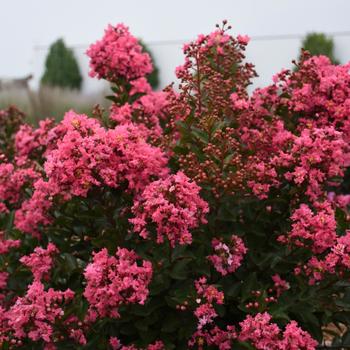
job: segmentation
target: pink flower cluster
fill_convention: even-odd
[[[342,209],[346,212],[348,211],[348,207],[350,203],[350,194],[336,194],[333,192],[329,192],[327,196],[327,199],[337,207],[341,208]]]
[[[284,72],[276,77],[275,83],[282,91],[290,96],[290,99],[283,102],[290,111],[296,111],[300,114],[300,130],[306,125],[311,124],[321,127],[332,125],[340,131],[344,132],[345,140],[349,142],[350,122],[350,93],[349,89],[350,79],[349,72],[350,64],[340,65],[333,65],[327,56],[314,56],[301,63],[297,72],[292,73],[288,72]]]
[[[18,205],[23,196],[23,188],[27,185],[29,185],[40,177],[39,173],[35,171],[32,167],[20,167],[11,163],[2,163],[0,166],[0,212],[7,212],[9,209],[9,205]]]
[[[48,145],[49,137],[49,131],[53,128],[54,124],[54,120],[50,119],[47,119],[39,121],[39,127],[34,129],[34,128],[27,124],[23,124],[20,128],[15,137],[15,144],[16,152],[17,156],[22,157],[31,157],[35,153],[37,154],[40,149],[44,151]]]
[[[58,142],[57,148],[48,154],[45,164],[45,171],[51,182],[57,185],[67,198],[71,196],[85,196],[92,185],[100,186],[102,182],[112,187],[118,187],[126,178],[130,190],[140,191],[150,180],[154,176],[166,174],[166,159],[163,153],[157,148],[151,146],[145,141],[143,133],[133,124],[122,125],[110,130],[106,130],[100,126],[98,122],[83,115],[78,115],[71,111],[67,113],[63,122],[64,127],[68,124],[66,135]]]
[[[267,313],[259,313],[254,316],[248,315],[244,321],[240,322],[241,330],[238,339],[241,341],[245,341],[250,343],[258,350],[316,350],[317,342],[306,332],[299,328],[295,321],[291,321],[286,327],[282,334],[277,324],[271,323],[271,316]]]
[[[131,81],[130,84],[131,85],[130,96],[133,96],[137,94],[147,94],[152,93],[152,88],[145,77],[142,77]]]
[[[106,164],[105,168],[100,170],[100,176],[108,186],[116,187],[126,180],[129,190],[138,193],[142,192],[149,183],[154,179],[165,177],[168,173],[167,162],[167,158],[163,152],[159,147],[155,147],[146,142],[143,131],[138,128],[135,124],[118,125],[114,130],[107,130],[106,138],[109,142],[109,146],[111,149],[111,156]],[[117,175],[114,177],[113,171]]]
[[[105,185],[116,188],[125,183],[129,190],[137,192],[142,191],[145,186],[154,179],[166,175],[168,171],[166,166],[167,158],[159,148],[152,146],[147,143],[141,130],[131,123],[119,126],[114,129],[106,130],[97,121],[71,111],[65,114],[64,120],[55,128],[51,130],[52,134],[62,135],[57,141],[57,146],[45,154],[47,159],[44,165],[47,181],[40,179],[34,184],[34,192],[31,198],[23,203],[22,207],[16,212],[16,226],[23,231],[37,236],[38,225],[47,225],[50,221],[48,210],[52,203],[53,197],[58,195],[67,201],[74,196],[81,196],[86,197],[92,186],[100,186]]]
[[[303,129],[299,137],[295,137],[292,147],[286,153],[284,150],[272,161],[283,167],[288,167],[288,171],[284,175],[286,179],[293,182],[297,186],[306,185],[306,193],[313,201],[325,194],[325,189],[321,185],[330,184],[334,178],[343,176],[345,167],[349,162],[349,145],[344,141],[342,133],[337,131],[332,127],[326,127],[321,129],[317,128],[309,129]]]
[[[75,294],[69,289],[64,292],[52,290],[45,291],[42,283],[38,281],[34,281],[29,287],[25,296],[18,298],[15,303],[4,315],[7,321],[9,329],[15,339],[20,340],[28,338],[34,341],[42,340],[49,344],[54,342],[53,336],[54,336],[56,322],[60,321],[64,315],[63,304],[72,300]]]
[[[124,248],[118,248],[115,256],[109,256],[106,247],[93,255],[93,262],[86,267],[84,275],[87,281],[87,283],[84,294],[89,303],[88,321],[94,322],[99,317],[104,317],[119,318],[118,307],[122,304],[136,303],[140,304],[144,304],[147,298],[149,292],[148,287],[152,277],[152,264],[148,261],[143,260],[141,264],[138,264],[139,258],[134,251],[130,251]]]
[[[44,226],[51,223],[51,219],[48,214],[48,212],[52,205],[52,192],[57,194],[57,189],[54,188],[50,183],[43,180],[44,179],[40,179],[33,184],[34,190],[33,194],[31,198],[23,202],[21,208],[18,209],[15,214],[15,226],[20,230],[26,233],[30,234],[34,237],[40,238],[40,233],[39,228],[42,224]]]
[[[224,294],[216,289],[213,285],[208,285],[206,277],[203,277],[196,281],[195,280],[195,285],[197,293],[199,298],[195,300],[199,305],[194,312],[194,314],[198,320],[197,329],[198,331],[202,330],[204,326],[208,325],[213,323],[214,318],[218,316],[214,308],[213,303],[220,304],[224,304]]]
[[[274,283],[274,287],[273,289],[275,290],[277,298],[285,291],[289,289],[290,289],[290,284],[285,280],[281,278],[279,274],[276,274],[272,276],[272,279]]]
[[[312,209],[306,204],[301,204],[299,208],[295,210],[291,217],[292,223],[292,229],[287,235],[278,237],[278,241],[285,243],[291,243],[300,247],[309,247],[315,253],[322,253],[333,246],[337,238],[336,229],[336,223],[334,210],[328,201],[321,203],[317,203],[315,214]]]
[[[223,330],[216,326],[208,330],[197,330],[188,343],[190,348],[197,346],[197,349],[200,350],[206,349],[205,344],[212,347],[216,346],[215,347],[220,350],[232,350],[232,342],[237,339],[237,334],[234,326],[227,326],[226,330]]]
[[[268,192],[272,186],[277,187],[286,180],[290,181],[295,186],[305,189],[305,194],[313,201],[317,201],[320,197],[325,196],[326,186],[334,183],[334,179],[344,176],[344,171],[349,162],[349,146],[344,140],[343,133],[337,131],[332,127],[303,129],[300,135],[294,135],[285,129],[284,124],[279,121],[272,125],[264,124],[258,127],[263,129],[263,131],[243,128],[242,138],[247,140],[248,144],[257,151],[257,159],[253,158],[249,168],[256,178],[248,182],[254,193],[261,198],[266,198]]]
[[[199,195],[200,187],[192,181],[182,172],[177,173],[166,178],[152,182],[145,189],[142,194],[135,202],[132,211],[135,217],[129,220],[134,226],[134,232],[138,233],[141,237],[145,239],[149,237],[148,225],[152,224],[156,226],[157,236],[157,243],[163,243],[166,237],[173,248],[177,244],[190,244],[192,241],[192,236],[189,230],[196,228],[201,224],[206,223],[205,214],[209,212],[208,205]]]
[[[109,25],[105,32],[103,38],[90,46],[86,53],[90,58],[90,76],[101,78],[114,82],[118,81],[119,78],[123,78],[129,81],[135,79],[140,78],[151,72],[153,68],[150,57],[147,53],[142,52],[142,48],[137,39],[131,35],[127,27],[122,24],[118,24],[114,27]]]
[[[41,247],[36,247],[33,253],[27,256],[23,256],[19,261],[31,269],[35,281],[39,281],[43,278],[48,279],[48,274],[53,264],[53,255],[58,253],[58,248],[52,243],[48,243],[46,250]]]
[[[313,285],[322,280],[327,276],[333,275],[337,278],[341,278],[345,272],[347,272],[350,268],[350,233],[348,230],[347,233],[343,236],[338,237],[336,241],[329,251],[326,255],[322,257],[312,256],[305,266],[301,267],[297,267],[295,270],[295,274],[300,275],[303,271],[309,278],[309,284]]]
[[[10,249],[14,248],[18,248],[21,244],[21,240],[5,239],[4,232],[2,231],[0,231],[0,255],[2,255],[8,253]]]
[[[220,240],[215,237],[212,241],[212,246],[214,251],[213,255],[208,256],[208,258],[219,273],[224,276],[237,270],[240,265],[247,250],[242,239],[236,235],[232,235],[229,243],[227,244]]]
[[[320,56],[308,59],[301,62],[296,72],[283,71],[275,77],[275,83],[265,88],[255,90],[250,100],[233,93],[232,100],[232,106],[237,115],[240,137],[255,154],[250,165],[252,174],[257,175],[256,179],[251,180],[248,184],[259,197],[266,198],[271,186],[276,187],[288,180],[305,192],[308,197],[314,202],[324,195],[325,189],[335,178],[343,176],[344,169],[349,165],[350,112],[349,65],[332,65],[328,58]],[[259,164],[260,172],[256,173],[257,164]]]
[[[254,316],[248,315],[240,324],[240,331],[233,326],[228,326],[223,330],[216,326],[205,330],[200,329],[196,331],[189,343],[190,348],[196,345],[199,350],[203,350],[206,343],[209,346],[215,346],[221,350],[231,350],[238,341],[248,343],[257,350],[315,350],[318,343],[307,332],[302,330],[294,320],[288,323],[283,331],[279,328],[277,324],[271,322],[271,314],[266,313],[259,313]]]
[[[132,104],[127,103],[121,106],[113,105],[111,108],[110,119],[120,124],[128,124],[132,122],[136,123],[140,131],[144,131],[145,137],[154,143],[159,143],[163,134],[163,130],[161,124],[166,118],[165,114],[168,103],[168,93],[161,91],[159,92],[149,92],[137,99]]]

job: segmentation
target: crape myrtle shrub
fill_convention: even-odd
[[[152,71],[151,59],[124,25],[108,26],[102,39],[88,49],[92,75],[113,83],[112,106],[107,114],[97,108],[92,119],[69,110],[59,124],[44,119],[36,129],[26,124],[18,125],[21,118],[18,112],[1,111],[0,209],[1,213],[0,270],[0,340],[2,349],[110,349],[114,350],[211,349],[311,350],[324,340],[327,330],[345,329],[344,337],[334,336],[334,344],[347,343],[346,325],[350,323],[350,242],[347,186],[350,133],[350,86],[349,65],[333,66],[327,57],[302,57],[296,71],[284,71],[274,77],[273,84],[248,96],[247,87],[256,74],[252,65],[245,62],[244,51],[249,39],[245,36],[231,37],[225,22],[222,26],[184,46],[185,63],[175,71],[180,83],[177,91],[170,86],[161,92],[153,92],[144,77]]]

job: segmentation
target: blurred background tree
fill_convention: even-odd
[[[334,51],[334,43],[332,38],[328,37],[323,33],[308,33],[302,43],[302,48],[308,51],[312,56],[325,55],[330,59],[333,64],[339,64],[339,61],[335,58]]]
[[[45,66],[45,70],[44,74],[41,79],[41,85],[48,85],[54,87],[66,88],[80,90],[82,82],[82,78],[78,64],[72,50],[66,47],[63,39],[59,39],[50,46],[49,52],[46,59]]]
[[[141,40],[139,40],[139,44],[142,46],[143,50],[143,51],[147,52],[150,56],[153,64],[153,71],[149,74],[147,76],[148,83],[151,85],[154,90],[155,90],[158,88],[159,84],[159,69],[156,64],[154,57],[151,51],[145,43]]]

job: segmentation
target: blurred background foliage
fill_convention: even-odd
[[[302,49],[306,50],[313,56],[317,56],[322,55],[326,56],[330,59],[333,64],[339,64],[339,62],[335,56],[334,51],[334,43],[332,38],[327,36],[323,33],[318,33],[314,32],[316,33],[311,33],[307,34],[302,43]]]
[[[41,86],[37,91],[33,90],[28,86],[18,86],[10,83],[4,88],[0,89],[0,109],[5,109],[9,106],[14,105],[25,113],[27,122],[37,124],[39,120],[49,117],[58,120],[62,120],[64,113],[72,108],[78,113],[91,114],[94,105],[99,104],[104,108],[109,108],[110,103],[104,98],[108,90],[86,94],[81,91],[83,79],[78,62],[74,56],[73,51],[66,46],[63,39],[57,39],[50,47],[45,63],[45,70],[41,80]],[[152,73],[147,76],[148,81],[154,90],[159,89],[159,71],[151,51],[144,42],[140,41],[143,48],[151,57],[154,69]]]
[[[50,47],[45,63],[45,70],[43,75],[41,79],[41,84],[50,86],[57,87],[80,90],[82,83],[82,76],[76,58],[75,58],[72,50],[67,47],[62,39],[57,39]]]

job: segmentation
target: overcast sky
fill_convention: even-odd
[[[103,30],[108,23],[124,22],[130,27],[132,32],[146,41],[172,40],[192,38],[199,33],[211,31],[215,24],[223,19],[228,19],[233,26],[234,32],[252,36],[282,34],[301,34],[312,31],[334,32],[350,30],[350,0],[205,0],[130,0],[126,1],[114,0],[0,0],[0,42],[1,46],[0,61],[0,77],[11,77],[24,75],[30,73],[33,63],[35,47],[50,44],[59,37],[63,37],[69,45],[78,45],[90,43],[101,37]]]

